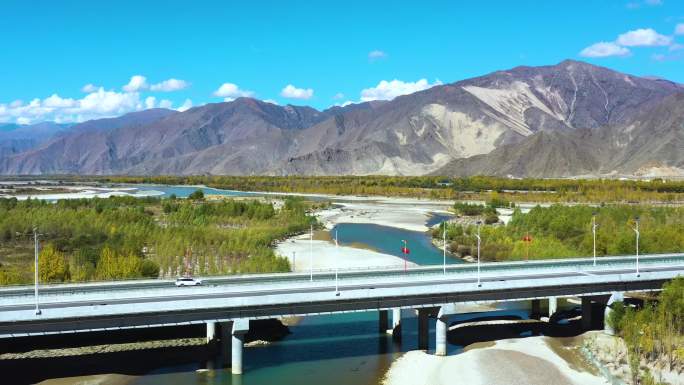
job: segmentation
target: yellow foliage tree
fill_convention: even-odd
[[[70,279],[69,265],[68,264],[65,256],[51,245],[53,244],[49,244],[41,250],[39,257],[39,274],[41,282],[62,282]]]

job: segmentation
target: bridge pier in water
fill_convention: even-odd
[[[389,314],[388,310],[379,310],[378,329],[379,333],[386,333],[388,332],[389,324]]]
[[[392,335],[393,339],[401,339],[401,308],[391,308],[391,325],[390,322],[390,310],[379,310],[379,332],[388,334]]]
[[[418,322],[418,350],[427,350],[429,345],[429,320],[430,308],[417,308]]]
[[[206,343],[209,344],[213,343],[216,339],[216,333],[217,335],[216,326],[216,322],[207,322],[206,325]]]
[[[449,325],[449,317],[452,315],[458,314],[457,304],[445,304],[437,308],[435,334],[435,355],[440,356],[447,356],[447,336]]]
[[[533,299],[531,301],[530,318],[535,319],[539,319],[541,315],[541,299]]]
[[[387,333],[392,335],[393,339],[397,340],[401,338],[401,308],[393,308],[392,311],[392,325],[391,323],[392,328],[387,330]]]
[[[549,297],[548,302],[548,317],[550,318],[557,310],[557,297]]]
[[[245,319],[240,319],[233,321],[231,337],[231,370],[232,374],[243,374],[243,359],[244,337],[249,330],[249,320]]]

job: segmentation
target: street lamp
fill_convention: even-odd
[[[477,221],[477,231],[476,235],[477,241],[477,281],[478,287],[481,287],[480,268],[480,252],[481,240],[480,231],[482,222],[481,221]]]
[[[592,223],[593,243],[593,265],[595,266],[597,265],[596,248],[596,230],[598,226],[596,223],[596,217],[597,213],[595,212],[593,213],[592,214]]]
[[[340,295],[339,291],[338,280],[338,265],[339,249],[337,230],[335,232],[335,243],[336,247],[335,264],[335,295],[338,296]]]
[[[635,218],[635,227],[632,227],[636,235],[636,274],[638,278],[640,276],[639,269],[639,239],[640,235],[639,228],[639,218],[637,215]]]
[[[446,274],[446,227],[447,223],[445,222],[443,222],[443,268],[443,274]]]
[[[35,315],[41,315],[41,311],[39,307],[39,295],[38,291],[39,275],[39,248],[37,228],[35,227],[33,228],[34,242],[34,283],[35,305]]]
[[[313,226],[311,223],[310,228],[310,280],[312,283],[313,279]]]

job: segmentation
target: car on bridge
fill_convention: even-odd
[[[190,277],[180,277],[176,279],[175,284],[177,287],[190,286],[200,286],[203,282],[199,279],[194,278]]]

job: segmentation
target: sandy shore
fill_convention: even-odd
[[[46,380],[39,383],[41,385],[115,385],[126,385],[132,382],[137,377],[120,374],[101,374],[97,375],[93,375],[74,377],[62,378]]]
[[[414,231],[427,231],[426,222],[433,213],[448,213],[447,209],[453,203],[447,202],[407,199],[403,198],[382,198],[372,201],[360,201],[361,197],[343,197],[353,201],[335,201],[335,207],[318,211],[315,215],[327,229],[331,229],[338,223],[360,223],[373,224],[404,229]],[[310,243],[308,233],[286,240],[277,244],[276,253],[289,259],[294,271],[307,271],[311,269],[311,257],[313,253],[313,269],[345,269],[383,267],[404,267],[404,260],[399,257],[366,249],[347,246],[336,247],[333,241],[316,239]],[[408,266],[416,265],[409,261]]]
[[[313,261],[313,270],[332,269],[336,268],[343,269],[382,267],[400,267],[404,265],[404,260],[398,257],[369,250],[343,246],[335,247],[333,242],[322,240],[309,241],[309,234],[304,234],[279,243],[276,249],[276,253],[287,258],[295,271],[301,272],[311,270],[311,261]],[[408,266],[415,266],[410,261]]]
[[[488,385],[608,385],[607,381],[598,375],[590,372],[574,360],[567,361],[564,357],[569,354],[580,354],[569,350],[559,355],[558,349],[567,349],[557,346],[557,340],[546,337],[531,337],[498,341],[494,343],[477,344],[461,354],[444,357],[439,357],[420,351],[410,351],[393,363],[384,380],[384,385],[449,385],[453,384]]]
[[[338,223],[359,223],[374,224],[421,232],[429,230],[426,224],[432,213],[449,213],[448,208],[454,203],[450,202],[422,201],[412,201],[404,199],[398,199],[392,200],[388,198],[375,202],[335,202],[335,207],[318,212],[316,217],[329,229]]]

